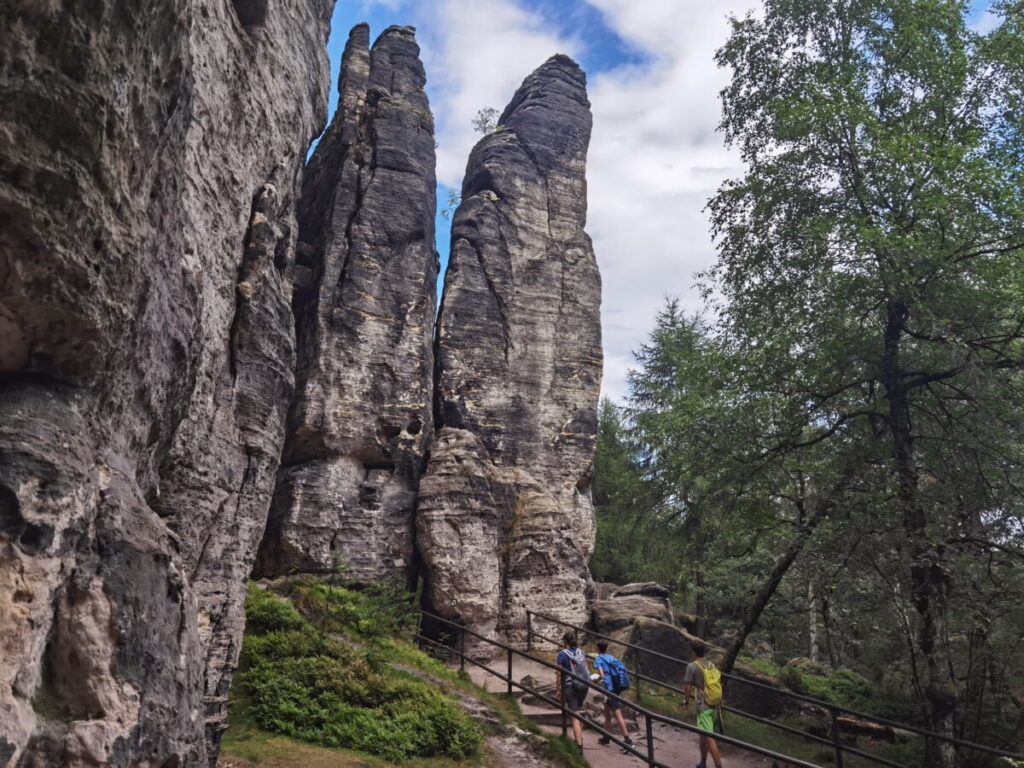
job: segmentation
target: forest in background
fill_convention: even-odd
[[[671,586],[682,609],[711,619],[714,639],[728,648],[727,669],[741,653],[780,663],[797,656],[864,674],[896,711],[939,733],[1019,749],[1024,721],[1024,377],[1024,2],[1000,2],[994,10],[1003,22],[985,34],[966,26],[967,3],[954,0],[768,0],[763,18],[737,19],[717,61],[733,75],[722,95],[724,136],[741,151],[748,173],[723,185],[708,207],[720,258],[701,279],[706,310],[691,317],[669,300],[637,357],[624,404],[602,403],[593,488],[599,535],[591,570],[599,581],[658,581]],[[952,768],[957,759],[951,748],[932,744],[925,765]]]

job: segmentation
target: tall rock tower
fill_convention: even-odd
[[[584,230],[586,214],[585,162],[592,122],[583,71],[570,59],[558,54],[528,76],[500,118],[498,129],[478,142],[469,159],[459,207],[453,221],[451,254],[436,340],[436,432],[427,473],[419,490],[418,547],[426,568],[427,600],[434,609],[481,632],[496,632],[514,643],[524,638],[526,608],[547,611],[579,624],[587,620],[588,562],[594,539],[593,509],[589,490],[602,362],[600,334],[600,279],[590,239]]]
[[[339,84],[340,104],[334,121],[317,147],[306,174],[300,208],[299,286],[295,298],[298,352],[295,401],[290,412],[286,444],[268,529],[256,570],[263,575],[330,571],[340,560],[354,578],[410,577],[416,490],[432,428],[432,343],[438,264],[434,241],[435,167],[433,120],[424,90],[425,74],[411,27],[390,27],[369,47],[367,24],[353,28],[344,54]]]
[[[333,0],[156,0],[138,5],[99,0],[87,3],[3,3],[0,10],[0,329],[0,764],[26,766],[203,766],[215,760],[229,685],[241,642],[246,577],[253,563],[273,492],[293,384],[294,341],[290,305],[295,245],[295,202],[306,148],[324,125],[330,77],[325,48]]]

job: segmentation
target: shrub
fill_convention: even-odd
[[[241,682],[251,702],[252,716],[261,728],[324,745],[362,750],[398,763],[412,757],[444,756],[459,759],[475,753],[483,736],[480,728],[453,700],[423,681],[395,673],[383,662],[379,651],[372,655],[317,632],[285,601],[276,596],[251,590],[247,605],[259,618],[254,631],[251,614],[247,626],[250,633],[243,641]],[[338,607],[367,621],[367,603],[358,598],[338,602]],[[300,592],[307,599],[327,596],[315,588]]]
[[[357,589],[349,583],[341,586],[331,586],[316,582],[298,582],[293,585],[295,604],[310,617],[317,627],[326,631],[348,632],[366,640],[410,635],[415,629],[418,620],[411,594],[392,584],[376,584]]]
[[[302,628],[307,625],[293,605],[279,598],[269,591],[262,591],[254,583],[250,583],[245,606],[246,614],[246,631],[255,634],[263,634],[280,630],[296,630]]]

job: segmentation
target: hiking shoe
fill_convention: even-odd
[[[633,741],[629,737],[625,737],[623,741],[629,747],[634,747],[635,745]],[[625,747],[619,750],[624,754],[632,754]]]
[[[598,741],[599,744],[604,745],[608,745],[611,741],[610,737],[606,735],[607,736],[602,736]]]

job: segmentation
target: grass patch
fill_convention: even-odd
[[[781,670],[780,666],[770,661],[758,658],[748,657],[740,657],[738,660],[739,663],[745,665],[771,677],[779,678]]]
[[[287,601],[252,585],[246,602],[247,615],[258,617],[255,628],[250,627],[243,643],[239,679],[254,724],[263,730],[330,747],[341,747],[369,753],[403,765],[411,758],[442,757],[457,761],[477,756],[483,736],[481,727],[436,686],[392,670],[379,653],[355,648],[316,630]],[[354,620],[363,632],[373,632],[380,641],[385,621],[371,627],[358,615]]]
[[[413,768],[468,768],[491,764],[483,741],[484,729],[467,716],[452,697],[462,692],[485,702],[500,720],[544,738],[548,756],[567,768],[587,768],[569,741],[543,733],[535,723],[522,715],[516,698],[486,691],[474,685],[467,674],[416,648],[410,641],[417,624],[408,593],[388,587],[366,589],[301,580],[282,586],[292,602],[251,585],[246,606],[248,621],[240,667],[230,694],[229,727],[222,741],[227,768],[318,768],[322,766],[385,768],[397,765]],[[466,738],[468,726],[473,728],[472,750]],[[413,753],[436,750],[434,756]]]
[[[299,580],[291,583],[289,596],[299,610],[310,618],[311,623],[322,633],[342,633],[370,642],[385,638],[411,637],[418,624],[418,616],[411,595],[393,583],[372,584],[358,589],[346,582],[332,585],[313,580]]]
[[[723,715],[724,732],[731,737],[785,755],[829,768],[836,765],[833,747],[793,735],[772,727],[726,711]],[[641,693],[639,703],[646,708],[691,724],[695,724],[695,713],[692,705],[689,710],[683,706],[681,697],[671,693],[663,694],[650,692],[645,689]],[[877,743],[861,740],[856,746],[863,750],[906,765],[920,765],[920,746],[914,743],[902,744]],[[844,752],[843,759],[843,768],[877,768],[879,763]],[[778,718],[780,723],[806,731],[815,722],[809,718],[794,715]],[[745,751],[740,748],[722,744],[724,753],[733,753]]]

